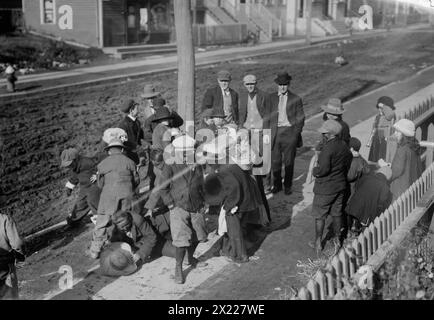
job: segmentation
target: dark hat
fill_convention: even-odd
[[[129,111],[137,105],[139,105],[133,99],[129,99],[119,107],[120,111],[124,112],[125,113],[129,113]]]
[[[349,143],[349,147],[354,149],[354,150],[358,152],[360,150],[361,146],[361,141],[358,139],[354,137],[351,137]]]
[[[74,148],[71,148],[64,150],[61,155],[61,167],[66,167],[70,166],[73,161],[73,160],[77,158],[79,154],[78,150]]]
[[[156,112],[153,120],[151,121],[154,122],[167,119],[173,118],[173,116],[169,109],[168,108],[163,106],[163,107],[158,108]]]
[[[107,150],[113,147],[124,148],[125,148],[125,146],[121,140],[114,138],[116,139],[112,139],[109,143],[104,149]]]
[[[117,212],[113,214],[112,222],[121,230],[127,230],[131,229],[133,220],[131,215],[129,212],[121,211],[117,211]]]
[[[385,105],[391,108],[393,109],[391,110],[395,110],[394,101],[393,99],[387,96],[382,96],[377,100],[377,104],[376,107],[379,108],[383,106],[381,105]]]
[[[217,75],[217,79],[221,81],[231,81],[231,73],[229,71],[225,70],[220,70],[222,71],[219,71]]]
[[[292,79],[292,77],[286,72],[282,72],[278,74],[275,80],[274,80],[276,84],[281,85],[285,85],[289,84],[289,83]]]
[[[160,97],[157,97],[153,99],[153,108],[157,109],[166,105],[166,103],[165,99],[164,99]]]
[[[161,92],[157,92],[154,87],[153,85],[147,84],[149,85],[145,85],[143,93],[142,92],[141,97],[147,99],[151,98],[156,97],[161,94],[159,93]]]
[[[129,275],[133,273],[137,270],[137,266],[134,262],[133,254],[131,248],[127,243],[121,242],[113,242],[106,246],[100,256],[100,270],[103,275],[115,277],[121,276],[125,276]]]
[[[331,98],[326,105],[321,106],[322,110],[326,112],[327,113],[335,115],[339,115],[343,114],[345,110],[344,109],[341,100],[336,98]]]

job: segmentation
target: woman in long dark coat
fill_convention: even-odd
[[[391,154],[393,154],[392,150],[387,150],[387,141],[391,135],[393,125],[396,119],[394,101],[390,97],[384,96],[378,99],[376,107],[379,112],[375,118],[372,130],[371,137],[370,141],[367,146],[370,147],[370,150],[368,158],[369,161],[376,162],[380,159],[384,159],[388,162],[391,161]]]

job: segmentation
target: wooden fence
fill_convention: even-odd
[[[210,45],[215,45],[235,43],[241,43],[246,41],[248,33],[246,24],[223,24],[221,25],[210,26],[204,25],[195,25],[193,28],[193,37],[195,45],[199,46]]]
[[[298,298],[304,300],[321,300],[332,299],[344,285],[342,279],[353,277],[359,268],[365,264],[372,255],[379,249],[381,245],[388,241],[393,232],[397,229],[412,212],[425,194],[434,185],[434,173],[433,152],[431,148],[425,158],[427,168],[423,173],[420,178],[416,181],[395,201],[384,212],[365,228],[364,232],[348,246],[340,250],[331,260],[323,271],[319,270],[306,286],[301,288],[298,293]],[[434,98],[431,97],[402,116],[415,122],[416,126],[420,126],[423,119],[427,119],[434,110]],[[431,123],[428,127],[428,137],[434,141],[434,125]]]

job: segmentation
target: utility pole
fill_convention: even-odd
[[[173,1],[174,5],[176,36],[178,63],[178,113],[184,120],[184,127],[187,123],[192,124],[194,123],[195,96],[195,62],[193,38],[192,25],[192,19],[191,2],[178,0]],[[186,131],[191,132],[190,130],[195,128],[185,127]]]
[[[305,11],[306,15],[306,44],[309,45],[311,44],[312,26],[312,0],[306,0],[306,7]]]

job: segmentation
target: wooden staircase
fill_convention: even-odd
[[[122,59],[134,57],[144,57],[149,56],[162,55],[173,54],[177,52],[176,44],[167,44],[149,45],[146,44],[142,45],[131,46],[115,47],[108,47],[103,49],[104,53],[105,53],[115,58]]]

